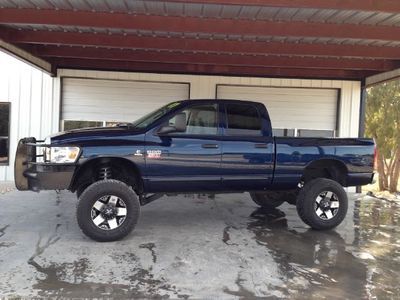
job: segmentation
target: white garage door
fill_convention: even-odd
[[[69,129],[83,127],[102,126],[110,125],[116,122],[131,122],[148,113],[170,102],[189,98],[189,84],[183,83],[174,83],[152,82],[107,80],[63,78],[62,83],[62,100],[61,117],[63,121],[63,129]]]
[[[217,85],[217,98],[222,99],[233,99],[257,101],[265,104],[269,112],[273,128],[276,135],[293,136],[334,136],[335,134],[337,119],[338,95],[338,89],[296,88],[264,87]]]

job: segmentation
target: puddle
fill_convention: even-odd
[[[382,298],[400,296],[400,288],[398,284],[398,279],[400,275],[400,236],[399,232],[400,210],[398,204],[373,199],[355,200],[353,216],[354,227],[342,226],[336,230],[328,231],[316,231],[309,229],[304,231],[288,226],[288,221],[284,212],[278,209],[269,210],[263,209],[258,209],[251,214],[246,228],[254,234],[254,238],[258,244],[265,246],[274,259],[287,286],[284,291],[287,296],[305,297],[310,299],[327,297],[350,298],[364,298],[373,297]],[[342,236],[353,235],[354,239],[348,244]]]

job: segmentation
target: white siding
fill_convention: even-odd
[[[52,106],[52,78],[48,75],[37,69],[1,51],[0,52],[0,102],[11,102],[10,150],[10,157],[9,166],[0,166],[0,181],[9,180],[13,180],[13,173],[14,157],[18,140],[23,137],[34,136],[38,138],[43,138],[58,128],[52,128],[53,118],[59,116],[54,116]]]
[[[174,83],[190,83],[190,99],[216,98],[217,85],[244,85],[270,87],[278,87],[325,88],[340,89],[339,126],[338,136],[343,137],[356,137],[358,133],[359,111],[361,85],[358,81],[288,79],[247,77],[207,76],[171,74],[137,73],[71,70],[59,70],[58,78],[52,78],[46,74],[18,60],[0,52],[0,101],[12,102],[11,106],[10,167],[0,166],[0,180],[13,180],[13,172],[14,155],[18,140],[23,137],[32,136],[43,138],[52,133],[59,131],[61,87],[61,78],[67,77],[138,81]]]

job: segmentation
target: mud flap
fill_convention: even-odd
[[[19,141],[17,148],[14,166],[14,174],[15,184],[17,189],[22,191],[29,190],[29,184],[28,179],[24,176],[24,172],[28,169],[28,163],[36,161],[36,147],[29,145],[29,143],[36,143],[36,139],[32,137],[28,138],[24,138]]]

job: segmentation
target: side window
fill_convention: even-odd
[[[227,126],[226,133],[228,135],[262,135],[262,122],[257,109],[253,105],[243,104],[227,104],[226,109]]]
[[[187,132],[175,133],[173,134],[188,134],[211,135],[216,135],[218,130],[218,126],[217,117],[218,113],[217,104],[204,105],[198,105],[192,106],[180,112],[181,113],[185,113],[186,117],[186,122],[187,126],[186,131]],[[175,123],[175,116],[169,120],[169,125],[174,127]]]
[[[333,130],[313,130],[303,129],[299,129],[298,132],[298,136],[301,137],[325,137],[330,138],[334,137],[335,134]]]
[[[0,103],[0,165],[4,164],[8,164],[9,158],[9,137],[10,131],[9,133],[10,127],[10,103]]]

